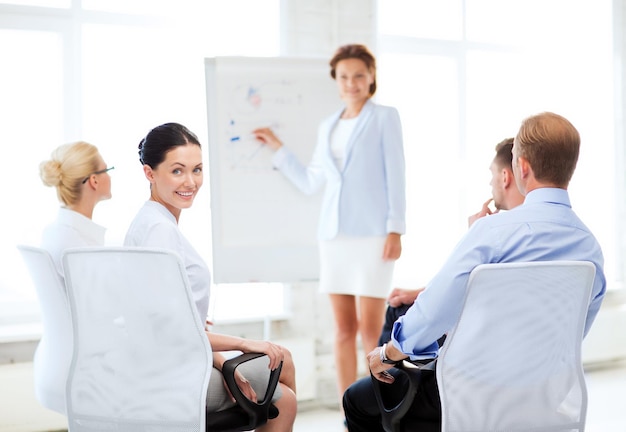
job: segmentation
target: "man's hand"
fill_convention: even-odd
[[[488,215],[494,214],[498,212],[498,210],[492,211],[489,207],[489,206],[493,200],[493,198],[489,198],[485,203],[484,202],[480,211],[468,217],[468,227],[472,227],[470,226],[477,220]]]
[[[388,371],[394,365],[386,364],[382,363],[380,353],[382,347],[377,347],[366,356],[368,361],[370,370],[373,376],[378,380],[389,384],[393,383],[395,379]]]
[[[387,299],[388,304],[392,307],[398,307],[404,304],[408,305],[413,304],[419,294],[426,288],[422,287],[414,290],[399,288],[393,288]]]

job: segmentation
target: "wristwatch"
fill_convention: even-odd
[[[383,364],[387,364],[394,365],[398,363],[399,361],[392,360],[386,357],[386,343],[382,345],[380,352],[380,359]]]

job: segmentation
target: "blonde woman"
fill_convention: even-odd
[[[40,163],[40,175],[44,185],[56,188],[57,196],[62,205],[58,210],[57,219],[44,229],[42,243],[42,247],[50,252],[62,278],[61,256],[64,250],[71,247],[104,245],[105,228],[93,222],[92,217],[95,206],[101,201],[111,199],[111,180],[108,172],[115,167],[108,167],[95,145],[80,141],[63,145],[53,151],[50,159]]]
[[[105,229],[91,220],[94,208],[98,202],[111,198],[111,182],[108,172],[112,167],[108,168],[95,146],[84,142],[77,142],[60,146],[52,152],[50,159],[40,163],[40,176],[46,186],[54,187],[61,205],[56,220],[45,228],[41,246],[51,254],[61,281],[64,279],[61,258],[64,250],[71,247],[94,246],[103,245]],[[69,308],[58,309],[48,304],[47,311],[53,316],[52,325],[43,329],[43,334],[34,356],[34,374],[35,394],[41,405],[64,415],[66,414],[65,393],[66,380],[70,365],[73,345],[71,323],[69,317]]]

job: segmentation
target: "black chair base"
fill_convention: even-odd
[[[244,409],[239,406],[236,406],[225,410],[217,412],[207,413],[206,424],[206,432],[220,431],[221,432],[237,432],[249,430],[249,419],[248,414]],[[273,403],[269,408],[268,416],[268,420],[278,417],[279,411]],[[255,428],[261,426],[267,422],[256,424]]]

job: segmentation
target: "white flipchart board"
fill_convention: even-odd
[[[321,195],[306,196],[298,190],[271,165],[273,151],[257,142],[250,132],[258,127],[270,126],[287,147],[305,164],[309,163],[315,146],[319,122],[341,107],[335,84],[329,74],[328,60],[305,58],[279,58],[219,57],[205,59],[209,145],[213,256],[213,274],[215,283],[258,282],[291,282],[319,279],[319,261],[316,235]]]

